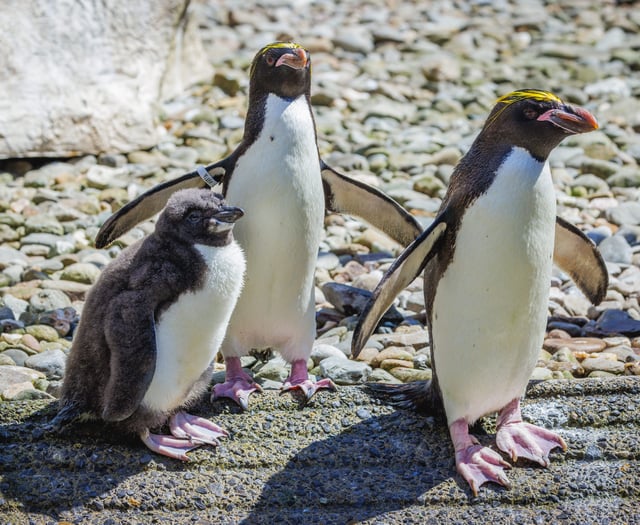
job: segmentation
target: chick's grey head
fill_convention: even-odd
[[[586,109],[564,103],[560,98],[550,92],[533,89],[522,89],[510,93],[498,99],[481,132],[482,139],[492,144],[506,143],[526,149],[539,160],[545,160],[551,151],[567,136],[592,131],[598,128],[597,120]]]
[[[245,214],[239,207],[226,206],[221,195],[214,192],[209,189],[185,189],[174,193],[168,201],[165,209],[158,219],[156,226],[156,234],[164,236],[170,236],[176,240],[188,243],[216,246],[223,246],[228,244],[233,240],[232,231],[235,222]]]

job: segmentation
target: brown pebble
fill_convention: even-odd
[[[41,352],[41,346],[38,340],[32,335],[27,333],[21,336],[20,342],[24,345],[36,352]]]
[[[413,362],[408,360],[400,359],[385,359],[380,363],[379,367],[383,369],[388,371],[394,368],[400,367],[409,368],[413,368]]]
[[[406,347],[389,347],[379,352],[377,356],[370,362],[371,366],[375,367],[379,367],[381,363],[385,360],[399,360],[408,361],[413,367],[413,360],[414,354],[408,351],[407,351]]]
[[[602,339],[585,337],[585,338],[556,339],[552,338],[546,339],[543,344],[543,348],[551,353],[554,353],[562,347],[566,347],[574,352],[578,351],[589,352],[600,352],[606,348],[606,344]]]
[[[379,352],[376,348],[370,347],[365,347],[360,353],[357,358],[357,361],[361,361],[371,365],[372,361],[377,358]]]
[[[554,329],[549,332],[548,337],[548,338],[553,339],[570,339],[571,335],[567,332],[563,330],[559,329]]]

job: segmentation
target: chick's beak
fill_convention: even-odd
[[[284,54],[278,59],[275,65],[277,67],[285,65],[294,69],[302,69],[307,66],[308,62],[308,55],[307,51],[302,48],[295,48],[285,54]]]
[[[228,206],[224,206],[211,218],[221,222],[230,223],[234,223],[244,215],[244,211],[238,207]]]
[[[598,124],[594,116],[586,110],[580,107],[567,105],[549,110],[538,117],[537,121],[547,121],[571,134],[577,134],[589,132],[598,129]]]

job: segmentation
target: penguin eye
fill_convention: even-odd
[[[540,113],[537,108],[536,108],[532,106],[528,106],[523,109],[523,114],[526,120],[532,120],[537,119],[540,114]]]
[[[194,224],[200,221],[202,217],[202,213],[199,211],[191,211],[186,217],[186,221],[190,223],[190,224]]]
[[[276,61],[275,57],[271,54],[267,54],[265,59],[267,64],[267,65],[272,66],[274,65]]]

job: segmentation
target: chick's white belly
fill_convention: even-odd
[[[164,312],[156,322],[156,342],[157,354],[155,371],[150,385],[143,399],[142,405],[153,410],[171,411],[181,405],[194,385],[211,364],[222,342],[231,313],[241,289],[245,265],[241,249],[236,242],[223,248],[199,247],[209,265],[203,288],[195,292],[186,292]]]

